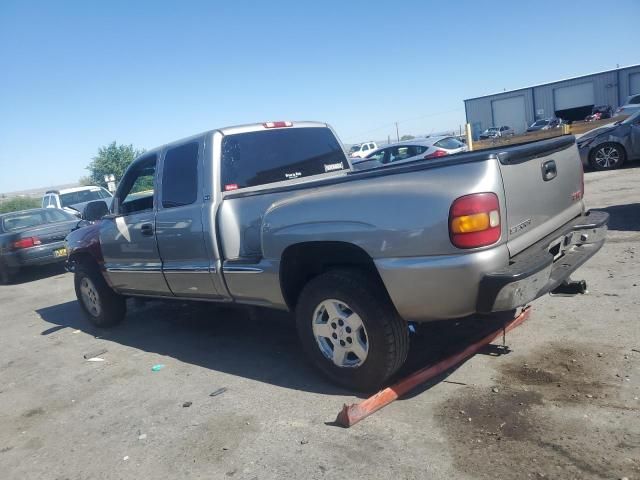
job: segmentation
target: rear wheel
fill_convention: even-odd
[[[108,285],[102,276],[97,267],[81,264],[76,267],[74,279],[75,289],[77,298],[88,319],[95,325],[99,327],[107,327],[115,325],[119,323],[123,320],[126,313],[126,299],[112,290]]]
[[[624,162],[626,158],[626,154],[624,149],[621,145],[614,143],[605,143],[598,146],[591,151],[590,156],[590,163],[593,168],[597,170],[611,170],[620,167]]]
[[[300,296],[296,310],[297,327],[304,348],[311,361],[327,376],[336,383],[350,389],[369,391],[379,388],[400,368],[406,359],[409,346],[407,326],[394,309],[381,285],[357,270],[336,270],[321,275],[311,280],[304,288]]]

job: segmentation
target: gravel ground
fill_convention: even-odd
[[[534,303],[531,319],[508,336],[509,354],[490,348],[423,388],[346,430],[332,424],[342,405],[359,399],[327,383],[305,362],[290,319],[276,313],[196,305],[131,302],[127,321],[109,331],[94,329],[83,318],[74,297],[71,275],[54,268],[24,273],[17,284],[0,288],[0,470],[6,479],[129,479],[152,478],[323,479],[528,478],[593,479],[640,478],[640,271],[637,264],[640,253],[640,167],[586,175],[588,207],[605,209],[612,215],[608,242],[600,253],[578,271],[589,283],[589,295],[569,298],[545,297]],[[461,346],[468,337],[490,327],[488,319],[423,327],[413,339],[413,352],[404,373]],[[103,350],[101,363],[86,361],[84,355]]]

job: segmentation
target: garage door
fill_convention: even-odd
[[[629,79],[630,95],[639,94],[640,94],[640,73],[635,73],[630,75]]]
[[[498,127],[503,126],[509,126],[513,128],[517,134],[526,130],[525,96],[517,96],[504,99],[494,100],[492,102],[492,107],[494,126]]]
[[[594,88],[592,82],[575,85],[566,87],[562,87],[554,89],[554,97],[555,109],[556,111],[569,109],[591,105],[595,105],[594,96]]]

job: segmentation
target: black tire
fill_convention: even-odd
[[[118,324],[124,319],[126,312],[126,299],[112,290],[106,282],[97,266],[84,264],[80,264],[75,267],[74,282],[77,299],[90,322],[99,327],[110,327]],[[91,303],[94,299],[96,303]],[[88,290],[83,291],[86,287]]]
[[[618,168],[623,164],[626,159],[626,153],[624,148],[620,144],[614,143],[604,143],[592,149],[589,155],[589,161],[592,168],[599,171],[610,170]]]
[[[404,320],[400,318],[379,281],[373,280],[370,275],[355,269],[346,269],[327,272],[312,279],[301,292],[296,309],[296,319],[298,331],[303,347],[313,364],[334,382],[351,390],[364,391],[373,391],[381,387],[405,362],[409,348],[408,326]],[[368,350],[364,362],[352,353],[348,353],[345,358],[345,362],[354,362],[353,366],[338,366],[327,356],[328,352],[334,353],[339,341],[347,348],[353,347],[355,340],[367,345]],[[327,314],[316,316],[317,311],[324,311],[320,304],[335,299],[341,307],[348,306],[348,310],[339,310],[345,316],[346,326],[331,327],[333,324]],[[317,340],[314,332],[314,323],[333,329],[341,337],[334,337],[336,342],[327,336]],[[359,330],[358,338],[348,339],[356,336],[348,327],[349,311],[358,315],[364,328]],[[341,339],[349,340],[350,345]],[[324,318],[324,322],[316,322]]]

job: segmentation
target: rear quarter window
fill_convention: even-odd
[[[348,168],[348,163],[340,145],[330,129],[323,127],[308,127],[258,131],[224,136],[222,143],[222,159],[221,176],[222,190],[227,191],[316,175]]]
[[[460,148],[464,145],[463,144],[457,140],[453,138],[445,138],[435,143],[434,146],[446,149],[455,149]]]

